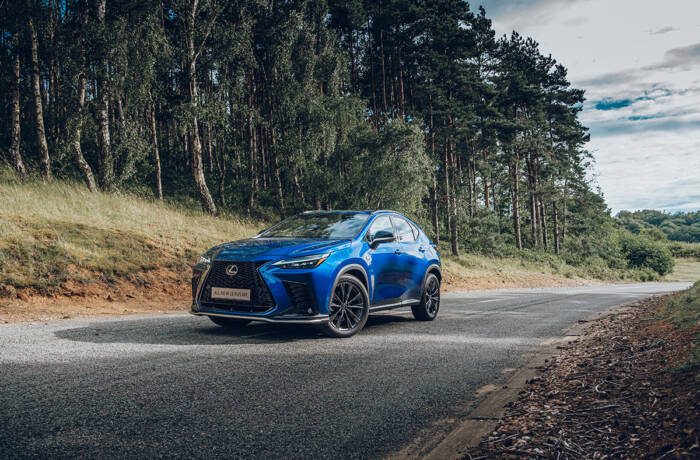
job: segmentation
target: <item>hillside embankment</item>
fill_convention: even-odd
[[[35,321],[81,316],[180,311],[188,309],[190,292],[189,278],[191,265],[199,254],[217,243],[249,237],[265,227],[265,223],[233,216],[213,217],[177,204],[142,198],[129,194],[88,192],[83,186],[62,182],[45,183],[38,181],[24,183],[9,181],[0,185],[0,322]],[[503,288],[581,285],[598,282],[585,269],[568,265],[559,259],[524,257],[499,258],[469,254],[458,257],[444,257],[444,291],[458,291]],[[683,266],[685,276],[691,277],[700,272],[699,266]],[[625,277],[608,274],[604,281],[618,281]]]

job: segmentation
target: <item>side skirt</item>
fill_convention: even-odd
[[[398,308],[408,306],[416,305],[420,303],[420,299],[408,299],[400,302],[393,303],[373,306],[370,307],[369,310],[370,313]]]

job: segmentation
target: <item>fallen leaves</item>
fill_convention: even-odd
[[[553,360],[546,362],[541,375],[529,381],[516,402],[511,403],[495,431],[485,438],[480,445],[467,453],[465,458],[619,458],[700,458],[700,381],[696,370],[683,372],[678,369],[692,351],[694,330],[679,330],[655,319],[654,315],[660,304],[659,297],[635,303],[624,309],[587,324],[586,333],[577,340],[561,347],[559,355]]]

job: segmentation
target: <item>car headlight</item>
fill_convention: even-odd
[[[204,255],[200,255],[197,261],[197,265],[210,265],[211,263],[211,258],[209,255],[205,254]]]
[[[273,267],[274,266],[281,268],[294,269],[298,269],[313,268],[319,265],[329,257],[330,253],[324,254],[307,256],[293,259],[289,259],[280,261],[273,263]]]

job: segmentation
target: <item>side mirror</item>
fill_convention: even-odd
[[[378,231],[375,235],[370,244],[372,248],[376,248],[379,244],[393,242],[396,240],[395,236],[392,232],[386,231]]]

